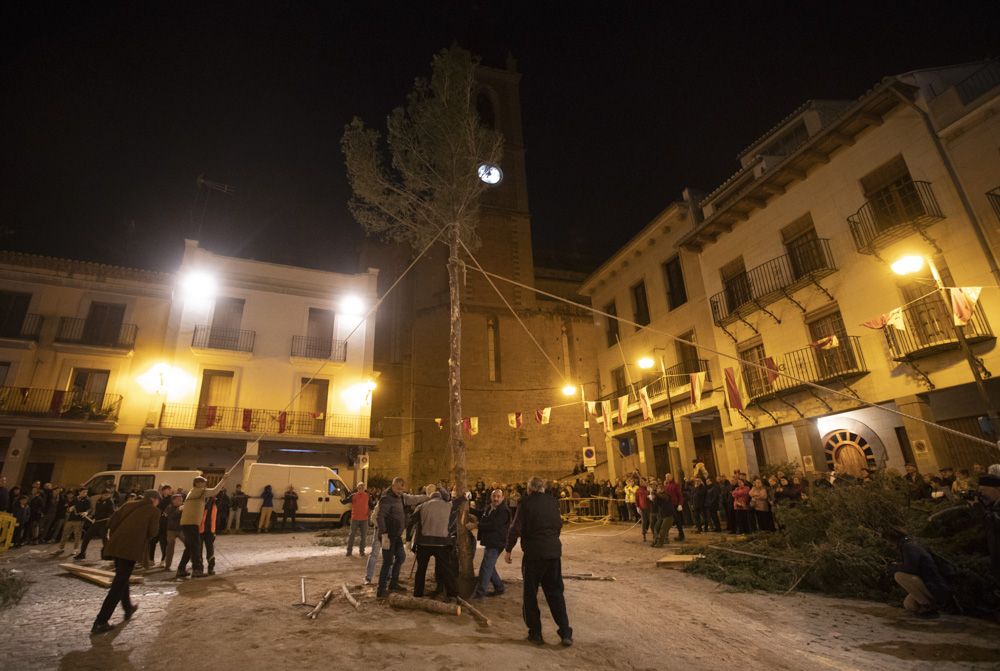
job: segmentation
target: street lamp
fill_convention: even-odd
[[[953,327],[958,344],[966,359],[974,378],[977,389],[990,422],[990,429],[995,438],[1000,425],[997,415],[984,384],[979,364],[966,339],[964,331],[964,326],[955,324],[953,316],[949,315],[948,321]],[[942,300],[946,310],[950,310],[950,297],[946,288],[943,283],[939,272],[931,258],[918,255],[907,255],[901,257],[889,265],[895,274],[902,276],[910,275],[921,271],[926,263],[929,270],[941,295]]]
[[[562,392],[564,396],[571,397],[575,395],[577,391],[577,386],[569,383],[562,387]]]
[[[673,436],[673,440],[677,442],[678,433],[676,425],[674,412],[672,404],[670,381],[669,375],[667,374],[662,353],[665,349],[661,347],[655,347],[653,351],[660,351],[659,360],[661,373],[664,380],[668,410],[670,419],[670,425]],[[650,369],[656,364],[652,356],[647,355],[639,359],[637,363],[640,368],[645,369]]]

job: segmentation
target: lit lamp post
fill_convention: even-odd
[[[955,324],[953,316],[949,315],[947,320],[953,327],[958,344],[966,359],[975,381],[976,386],[990,422],[991,437],[995,438],[1000,427],[1000,421],[986,390],[979,365],[965,337],[964,326]],[[939,272],[931,258],[918,255],[908,255],[900,258],[891,264],[891,269],[898,275],[905,276],[919,272],[926,265],[930,271],[941,297],[946,310],[953,312],[948,291],[944,286]]]

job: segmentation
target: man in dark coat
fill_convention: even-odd
[[[115,506],[110,489],[106,489],[100,495],[93,508],[93,521],[85,530],[80,552],[72,558],[78,560],[85,559],[88,546],[92,539],[100,538],[102,543],[102,557],[105,553],[107,538],[108,523],[115,511]]]
[[[942,577],[930,552],[915,539],[908,535],[903,529],[894,528],[887,531],[886,536],[890,541],[896,541],[902,561],[891,567],[895,580],[907,593],[903,603],[904,608],[919,617],[928,618],[938,617],[938,608],[949,606],[954,602],[952,591]]]
[[[476,523],[467,523],[467,528],[471,531],[478,530],[477,538],[484,548],[484,552],[478,575],[478,583],[472,598],[481,598],[488,595],[498,595],[506,591],[503,582],[496,571],[497,560],[506,543],[511,517],[502,489],[494,489],[491,494],[490,504]],[[486,592],[491,583],[494,589],[492,593]]]
[[[708,524],[712,523],[712,529],[716,532],[721,532],[721,526],[720,520],[718,512],[720,505],[720,489],[718,484],[709,476],[705,478],[705,485],[704,489],[705,495],[704,509],[705,521],[704,531],[708,531]]]
[[[109,620],[118,604],[121,603],[127,620],[131,618],[138,606],[130,601],[129,580],[136,562],[148,556],[149,541],[158,535],[161,514],[157,505],[160,499],[159,492],[155,490],[149,490],[144,493],[142,498],[124,505],[113,514],[108,523],[110,538],[106,547],[106,554],[115,560],[115,575],[107,595],[92,627],[91,634],[100,634],[112,629]]]
[[[545,481],[537,476],[528,481],[528,494],[519,504],[516,517],[509,530],[506,543],[505,561],[511,564],[511,551],[520,538],[523,554],[522,566],[523,580],[523,616],[529,631],[528,640],[538,644],[543,644],[540,614],[537,601],[538,587],[542,588],[552,616],[557,626],[562,645],[570,646],[573,642],[564,595],[564,587],[561,571],[561,542],[559,538],[562,524],[558,500],[545,494]]]
[[[399,585],[399,574],[405,558],[405,553],[402,536],[406,528],[407,516],[403,506],[415,506],[429,499],[427,495],[413,495],[404,493],[405,481],[402,477],[396,477],[381,498],[378,509],[377,530],[381,543],[382,561],[377,592],[379,598],[387,598],[389,590],[400,592],[406,591]]]

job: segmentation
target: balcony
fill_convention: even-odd
[[[291,350],[291,356],[297,358],[324,360],[330,360],[340,362],[346,361],[347,342],[343,341],[303,336],[293,336]]]
[[[988,199],[998,220],[1000,220],[1000,185],[986,193]]]
[[[41,419],[54,419],[93,422],[117,422],[123,396],[116,394],[101,394],[76,390],[62,390],[21,387],[0,387],[0,415]]]
[[[718,326],[729,324],[784,297],[789,297],[792,292],[810,283],[814,283],[837,270],[827,239],[811,239],[789,246],[787,254],[777,257],[725,281],[725,289],[711,297],[710,302],[714,323]]]
[[[38,341],[39,339],[43,318],[37,314],[26,314],[21,318],[10,319],[11,315],[8,313],[4,319],[0,320],[0,338],[13,340]]]
[[[639,389],[646,387],[650,398],[654,400],[666,394],[666,383],[662,373],[658,372],[647,375],[633,383],[635,393],[628,387],[614,391],[598,398],[597,402],[608,400],[614,401],[621,396],[629,395],[631,403],[638,402],[637,394]],[[685,387],[689,384],[689,380],[679,376],[702,372],[706,372],[706,383],[710,378],[708,360],[700,359],[696,360],[683,361],[666,369],[666,373],[671,376],[670,384],[672,395],[676,395],[678,389]],[[617,412],[617,406],[614,406],[614,412]]]
[[[208,325],[196,325],[194,331],[191,347],[195,349],[209,349],[248,353],[253,353],[255,339],[255,331],[230,328],[221,328]]]
[[[924,229],[943,217],[929,182],[919,181],[908,181],[877,192],[854,214],[847,219],[857,250],[861,253],[876,254],[878,250],[915,232],[923,234]]]
[[[126,350],[133,350],[138,327],[134,324],[97,322],[84,319],[63,317],[59,321],[59,326],[55,339],[56,343],[72,344]]]
[[[906,330],[901,331],[889,325],[884,330],[892,359],[898,362],[905,362],[949,350],[957,349],[959,345],[950,310],[945,305],[941,297],[931,296],[902,309]],[[963,327],[966,339],[970,345],[995,339],[980,302],[976,303],[971,320]]]
[[[742,373],[748,396],[751,402],[762,400],[805,388],[807,382],[821,384],[862,376],[869,372],[865,363],[858,336],[848,336],[840,339],[840,346],[829,349],[821,349],[809,346],[786,353],[778,363],[779,377],[768,383],[768,372],[758,368],[743,367]]]
[[[173,429],[273,435],[289,435],[326,437],[369,438],[370,415],[346,415],[233,407],[172,404],[163,404],[159,427],[165,429]]]

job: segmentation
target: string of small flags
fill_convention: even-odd
[[[945,287],[950,300],[953,322],[955,326],[965,326],[971,319],[983,287],[979,286],[968,286],[966,287]],[[876,330],[881,330],[891,326],[900,331],[907,331],[907,321],[903,311],[908,305],[928,297],[925,296],[895,308],[872,319],[863,322],[862,326]]]

